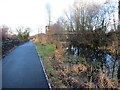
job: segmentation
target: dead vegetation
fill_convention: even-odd
[[[64,67],[63,68],[56,71],[57,75],[58,75],[57,77],[61,82],[62,83],[68,88],[116,88],[120,87],[118,85],[118,80],[116,79],[110,79],[101,71],[94,76],[91,71],[88,73],[87,69],[89,69],[88,67],[83,65],[83,64],[78,65],[74,65],[71,67],[71,71],[69,71],[67,66],[65,66],[65,63],[64,65],[60,65],[60,67]],[[93,79],[93,78],[97,78],[97,79],[96,83]],[[55,83],[53,87],[57,85]],[[59,88],[61,87],[60,85]]]
[[[51,84],[52,88],[119,88],[120,86],[118,84],[118,80],[116,79],[111,78],[113,79],[111,79],[106,76],[102,71],[103,70],[95,70],[94,67],[81,63],[77,64],[71,64],[70,62],[66,63],[64,62],[67,61],[67,59],[63,57],[67,55],[64,49],[63,48],[62,43],[58,42],[55,43],[56,49],[57,50],[55,50],[53,55],[52,55],[50,60],[52,68],[53,68],[54,74],[51,76],[49,76],[49,81]],[[80,62],[83,59],[79,59]]]
[[[65,50],[62,47],[62,45],[59,41],[57,44],[57,41],[55,45],[54,43],[56,49],[53,52],[53,54],[49,55],[46,56],[43,61],[44,61],[44,66],[45,64],[46,71],[48,75],[49,81],[53,89],[54,88],[75,88],[73,89],[82,88],[118,88],[120,87],[118,83],[118,81],[117,79],[109,78],[105,74],[102,70],[95,70],[94,66],[90,66],[89,64],[85,64],[80,62],[78,63],[73,63],[69,62],[68,58],[66,58],[64,57],[68,55],[66,54]],[[78,58],[78,60],[74,62],[81,61],[82,61],[83,58]],[[43,51],[48,50],[43,48]],[[73,60],[77,59],[75,58],[71,59]],[[46,54],[44,53],[43,53],[44,56]],[[46,46],[45,46],[46,48],[48,47]],[[43,47],[42,45],[41,48]],[[42,55],[42,53],[40,54]],[[40,50],[41,52],[41,49]]]
[[[99,87],[102,88],[118,88],[119,87],[118,82],[118,80],[114,78],[110,79],[100,70],[98,75],[99,79],[98,77],[99,81],[98,79]]]

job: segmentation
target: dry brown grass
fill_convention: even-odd
[[[96,87],[92,82],[88,82],[85,84],[85,88],[96,88]]]
[[[73,65],[72,64],[71,69],[72,70],[68,71],[68,66],[64,64],[63,63],[61,67],[65,68],[63,69],[65,70],[58,70],[57,73],[60,79],[61,81],[62,79],[62,83],[64,83],[67,87],[72,88],[70,87],[74,88],[78,88],[76,87],[82,88],[80,87],[85,88],[116,88],[120,87],[118,85],[118,80],[116,79],[109,79],[100,69],[99,73],[97,73],[94,77],[94,74],[92,74],[93,70],[93,68],[88,66],[88,67],[82,64],[77,65]],[[90,73],[89,77],[90,75],[90,81],[86,75],[82,77],[78,75],[81,75],[81,72],[88,72],[88,68],[89,70],[89,75]],[[94,84],[93,78],[95,78],[96,76],[98,81],[97,84]],[[80,77],[78,78],[73,78],[73,76],[77,76],[76,75]]]
[[[35,38],[33,39],[34,43],[39,43],[39,39],[37,38]]]
[[[63,57],[65,54],[66,54],[63,48],[62,49],[62,44],[60,42],[56,42],[55,46],[56,44],[56,49],[54,53],[54,56],[53,56],[55,60],[61,61],[62,63]]]
[[[63,50],[62,45],[63,44],[57,43],[56,44],[56,49],[53,55],[54,56],[50,56],[52,57],[50,58],[54,60],[51,62],[50,61],[50,65],[54,70],[55,71],[51,73],[53,74],[52,78],[50,78],[50,82],[52,86],[52,87],[56,87],[61,88],[61,87],[72,88],[116,88],[120,87],[118,85],[118,80],[116,79],[109,79],[100,69],[99,73],[95,72],[94,73],[94,68],[88,65],[80,64],[73,64],[69,66],[68,63],[64,63],[65,59],[63,56],[67,54],[64,53],[67,53]],[[96,78],[97,80],[95,83]],[[55,72],[55,76],[54,74]]]
[[[71,71],[74,73],[79,74],[81,72],[86,72],[87,71],[87,67],[85,65],[81,64],[77,65],[79,64],[75,64],[71,66]]]
[[[98,78],[99,87],[102,88],[118,88],[119,87],[118,84],[118,80],[116,79],[109,79],[100,69],[99,73]]]

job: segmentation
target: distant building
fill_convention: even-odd
[[[52,36],[51,26],[47,26],[45,27],[46,31],[46,37],[45,35],[46,39],[46,43],[52,44],[53,43]]]
[[[45,26],[46,33],[50,31],[50,26]]]
[[[5,40],[8,36],[8,27],[0,27],[0,33],[2,33],[2,39]]]

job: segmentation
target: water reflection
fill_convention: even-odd
[[[120,62],[120,56],[116,55],[112,55],[108,53],[108,52],[104,50],[100,50],[93,48],[89,47],[91,46],[80,45],[79,47],[73,46],[72,45],[66,48],[66,49],[69,55],[78,56],[86,59],[86,63],[88,64],[92,64],[93,65],[95,69],[97,69],[101,68],[105,74],[106,73],[110,78],[117,78],[118,69]]]

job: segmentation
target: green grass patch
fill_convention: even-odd
[[[42,61],[44,65],[45,69],[46,72],[48,76],[49,82],[53,82],[54,83],[59,81],[58,77],[57,79],[56,71],[53,67],[53,65],[55,62],[56,61],[51,58],[53,54],[54,53],[56,48],[55,49],[55,45],[51,44],[42,45],[39,43],[35,43],[36,47],[37,47],[37,51],[38,51],[40,55],[38,55],[42,57]]]
[[[55,50],[55,45],[51,44],[42,45],[39,43],[35,43],[35,44],[40,55],[38,55],[42,57],[42,60],[45,68],[48,75],[49,76],[54,76],[55,75],[55,71],[52,66],[52,60],[48,57],[51,57]]]
[[[55,50],[55,45],[51,44],[42,45],[39,43],[35,43],[36,46],[38,51],[40,54],[40,56],[45,57],[47,57],[53,54]]]

